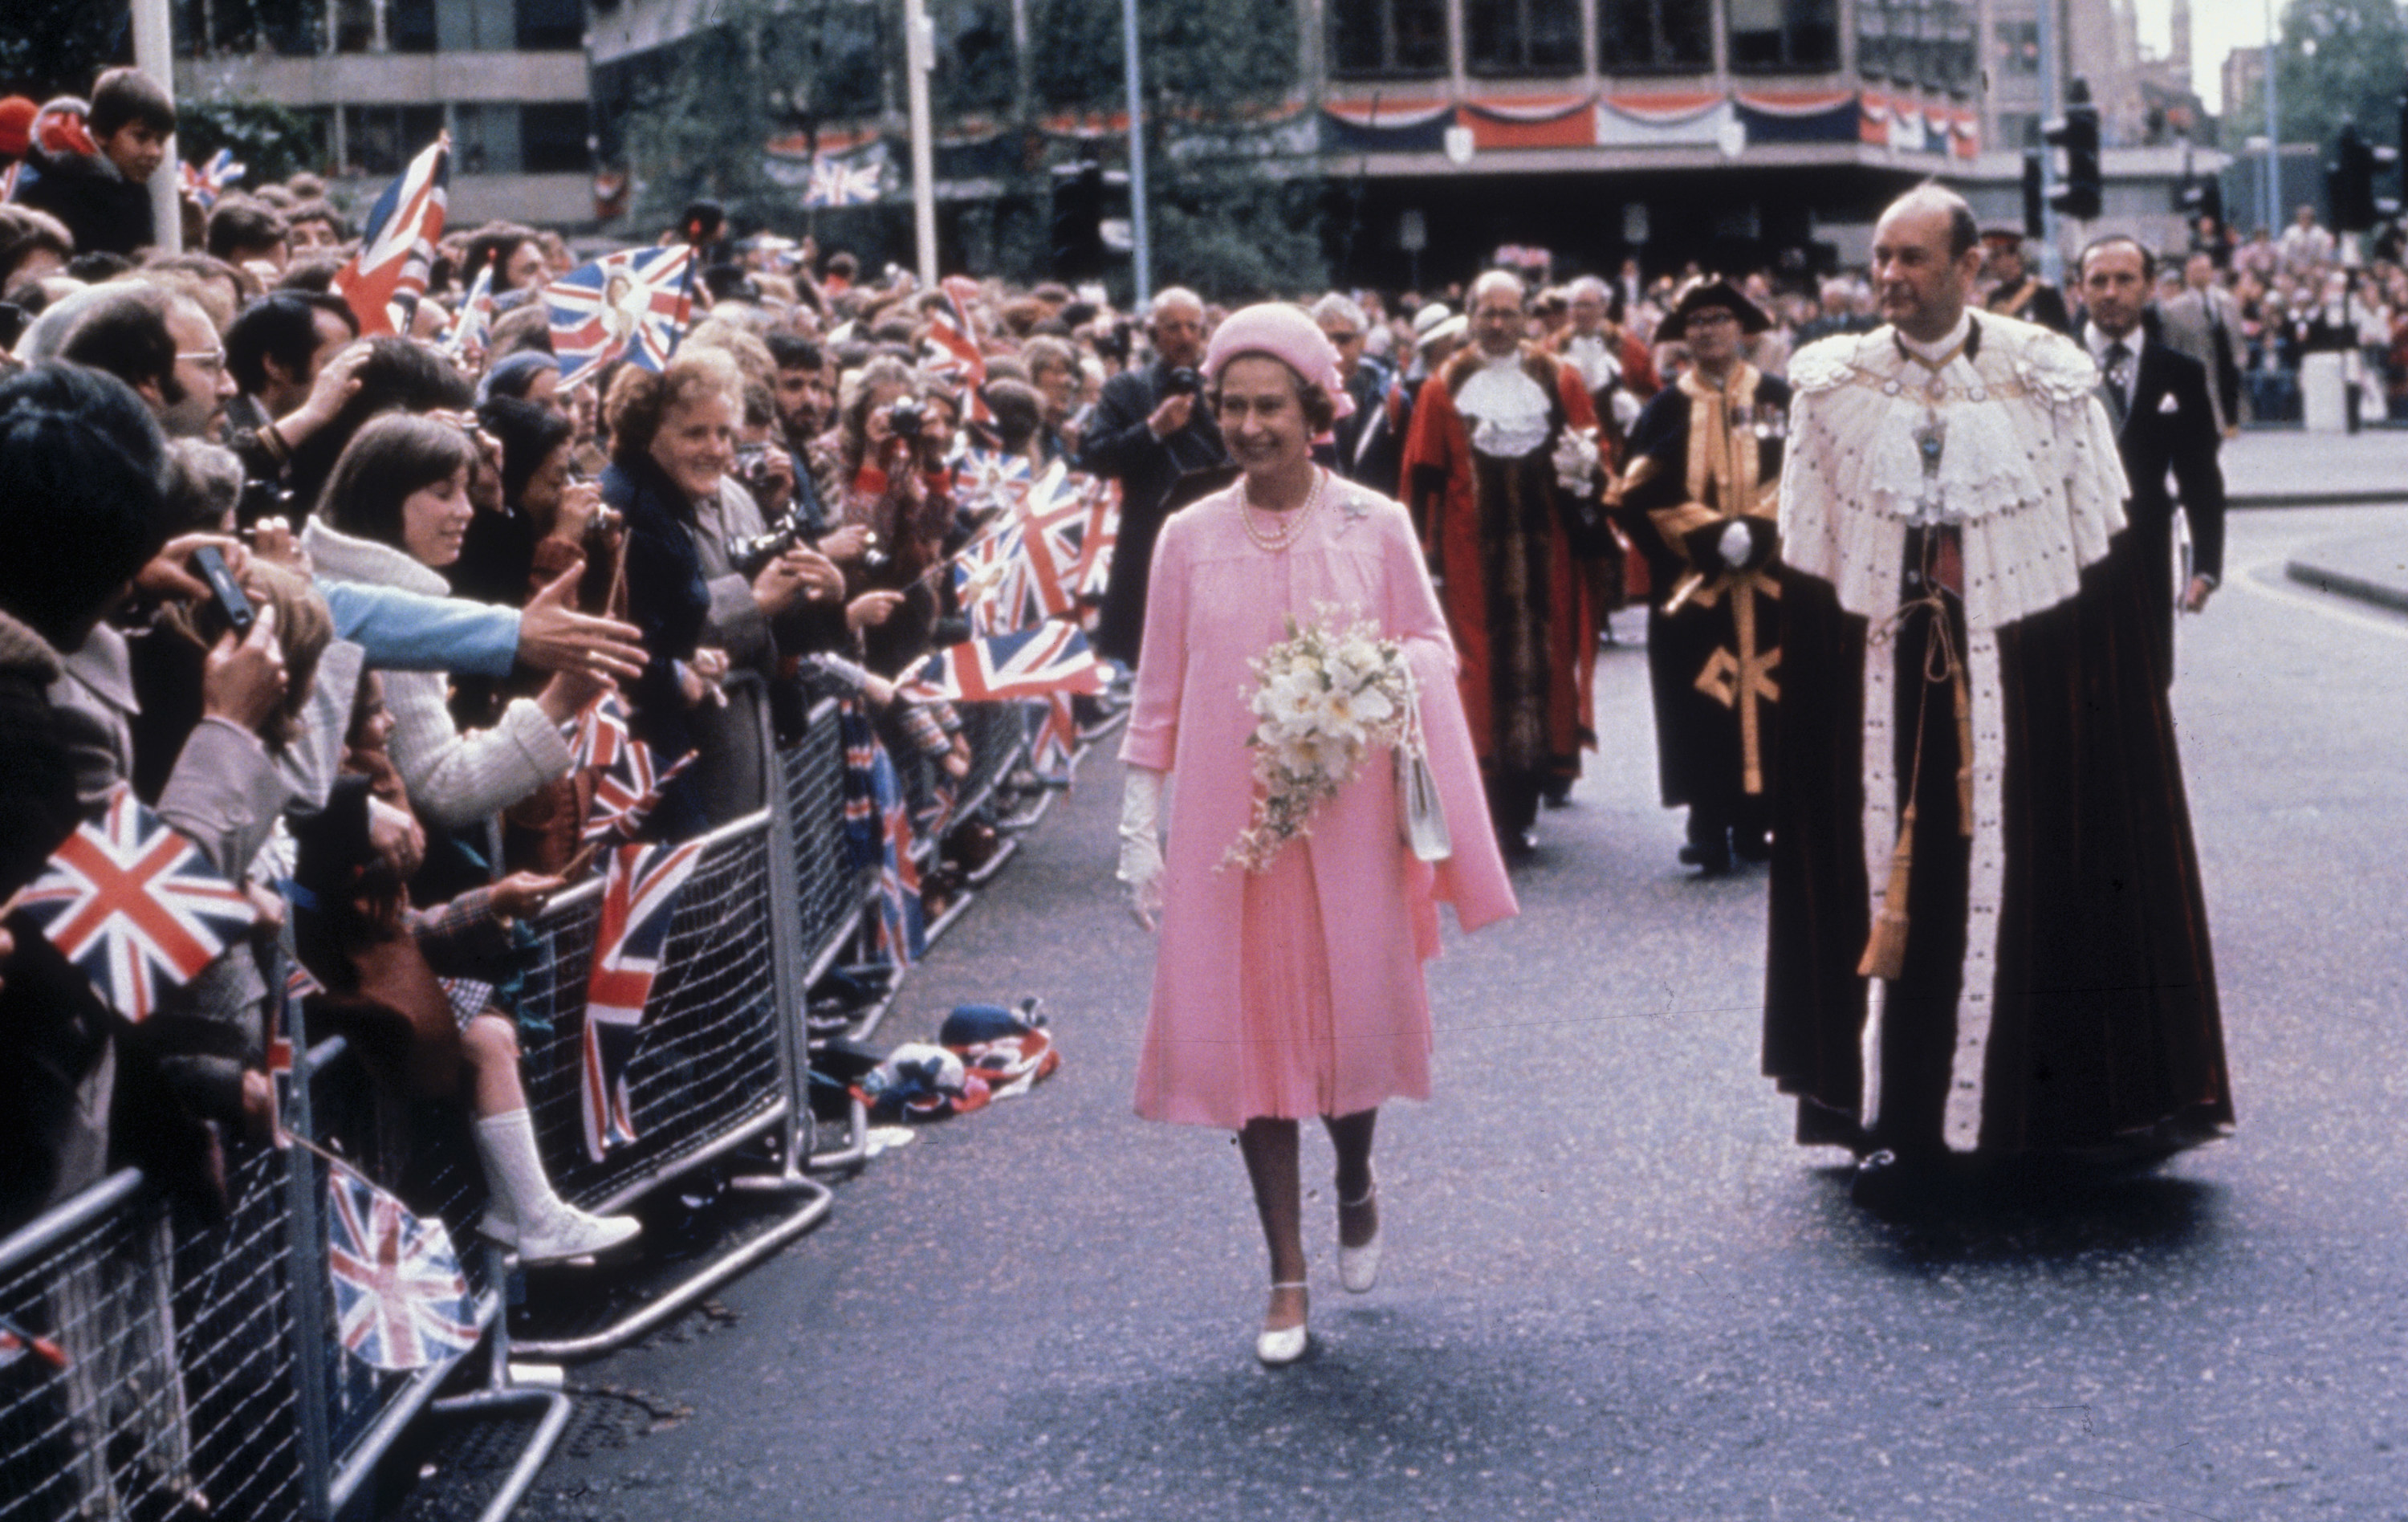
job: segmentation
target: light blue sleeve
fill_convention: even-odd
[[[444,672],[502,678],[511,670],[519,638],[520,613],[515,610],[452,597],[427,596],[392,587],[320,579],[315,584],[330,609],[337,637],[362,646],[366,668]]]

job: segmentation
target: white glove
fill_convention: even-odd
[[[1744,568],[1753,552],[1753,538],[1747,525],[1741,521],[1733,520],[1724,529],[1717,541],[1716,549],[1725,565],[1735,570]]]
[[[1600,456],[1596,440],[1584,432],[1567,428],[1551,456],[1559,485],[1565,491],[1577,494],[1586,492],[1592,484]]]
[[[1166,773],[1132,765],[1126,768],[1126,782],[1119,833],[1120,842],[1117,879],[1129,887],[1131,913],[1142,929],[1155,931],[1163,904],[1162,884],[1165,864],[1158,834],[1160,802]]]

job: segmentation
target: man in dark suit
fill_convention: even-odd
[[[1193,292],[1173,286],[1155,294],[1148,313],[1154,360],[1146,368],[1125,371],[1106,381],[1079,450],[1077,468],[1122,482],[1119,534],[1093,644],[1100,653],[1133,668],[1138,660],[1152,553],[1160,530],[1183,477],[1226,468],[1230,463],[1215,420],[1201,395],[1197,371],[1206,345],[1203,303]]]
[[[2154,258],[2129,236],[2112,235],[2095,241],[2083,251],[2079,269],[2088,315],[2082,338],[2102,373],[2101,394],[2114,422],[2128,484],[2129,553],[2139,557],[2150,596],[2163,680],[2172,682],[2174,605],[2173,497],[2167,489],[2170,475],[2174,481],[2192,540],[2192,564],[2179,601],[2184,611],[2201,611],[2222,575],[2225,487],[2217,458],[2219,437],[2206,373],[2199,362],[2168,347],[2146,307],[2154,283]]]

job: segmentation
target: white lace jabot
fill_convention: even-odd
[[[1518,351],[1490,359],[1467,380],[1454,398],[1456,409],[1470,424],[1470,442],[1475,452],[1496,458],[1519,458],[1543,446],[1548,433],[1549,397],[1526,371]]]

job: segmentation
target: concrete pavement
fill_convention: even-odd
[[[1316,1355],[1277,1375],[1254,1367],[1249,1344],[1267,1277],[1238,1158],[1225,1135],[1137,1123],[1126,1109],[1150,962],[1109,881],[1118,777],[1100,763],[916,977],[882,1040],[924,1035],[953,999],[1047,995],[1068,1066],[1032,1096],[937,1128],[841,1185],[834,1218],[669,1334],[570,1374],[588,1412],[635,1412],[605,1443],[577,1440],[548,1467],[522,1515],[535,1522],[1032,1519],[1896,1519],[2408,1517],[2408,1089],[2398,1058],[2408,908],[2398,842],[2408,838],[2408,685],[2396,677],[2408,623],[2291,583],[2283,567],[2319,541],[2408,525],[2408,510],[2237,513],[2220,596],[2185,627],[2177,700],[2240,1108],[2237,1136],[2137,1180],[2041,1188],[1913,1228],[1883,1226],[1848,1205],[1838,1155],[1791,1145],[1788,1109],[1755,1071],[1765,908],[1760,872],[1701,884],[1674,866],[1680,818],[1656,807],[1641,652],[1608,651],[1598,674],[1602,748],[1571,809],[1543,817],[1544,853],[1516,876],[1521,919],[1450,945],[1431,976],[1440,1026],[1436,1098],[1383,1114],[1380,1172],[1390,1259],[1377,1293],[1337,1292],[1326,1186],[1309,1201]],[[1326,1184],[1326,1144],[1308,1144],[1308,1185]]]

